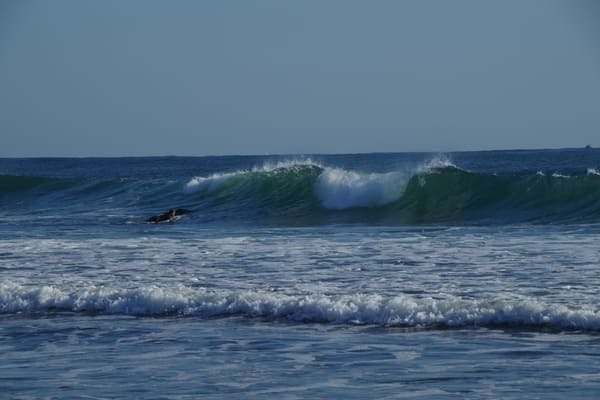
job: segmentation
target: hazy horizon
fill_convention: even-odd
[[[507,152],[534,152],[570,151],[574,151],[586,149],[586,145],[579,147],[532,148],[511,148],[459,150],[431,151],[381,151],[359,152],[349,152],[293,153],[266,153],[260,154],[256,153],[206,154],[190,155],[180,154],[158,154],[136,155],[60,155],[8,156],[0,156],[0,158],[7,159],[48,159],[55,158],[59,159],[64,158],[80,158],[84,159],[103,158],[200,158],[223,157],[290,157],[295,158],[300,157],[323,156],[363,155],[404,154],[425,154],[442,156],[464,153]],[[590,149],[597,150],[598,148],[591,146]]]

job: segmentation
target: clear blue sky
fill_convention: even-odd
[[[444,151],[489,149],[600,146],[600,8],[594,0],[353,1],[349,0],[261,1],[88,1],[84,0],[24,1],[0,1],[0,156],[84,156],[327,153],[397,151]]]

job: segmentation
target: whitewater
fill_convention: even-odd
[[[600,307],[598,300],[600,253],[600,152],[592,149],[478,152],[443,154],[410,153],[290,156],[113,158],[101,159],[0,159],[0,397],[7,398],[391,398],[529,399],[596,398],[600,390]],[[149,224],[145,219],[172,208],[191,210],[174,223]]]

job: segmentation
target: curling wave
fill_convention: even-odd
[[[193,178],[184,186],[187,193],[198,192],[224,200],[237,200],[242,202],[250,200],[254,197],[264,204],[272,205],[277,204],[284,205],[294,203],[298,205],[320,206],[326,209],[339,210],[363,207],[376,207],[391,203],[400,197],[409,177],[404,172],[374,173],[365,173],[337,168],[329,168],[309,160],[301,162],[292,162],[267,165],[247,171],[240,171]]]
[[[186,192],[199,194],[208,207],[226,204],[233,210],[250,207],[268,214],[285,215],[287,211],[294,210],[302,216],[319,216],[323,221],[404,224],[448,223],[453,224],[475,223],[498,224],[530,222],[537,223],[592,223],[600,221],[600,176],[590,169],[586,175],[571,176],[555,173],[548,175],[541,173],[517,175],[499,175],[468,172],[447,161],[439,160],[412,171],[395,171],[384,173],[366,173],[338,168],[331,168],[312,163],[297,163],[270,168],[193,178],[186,185]]]
[[[508,174],[494,174],[467,171],[442,158],[436,158],[420,166],[383,172],[368,172],[346,168],[327,166],[309,159],[268,164],[245,170],[210,173],[203,176],[163,179],[155,177],[116,177],[67,179],[4,175],[0,176],[0,207],[5,203],[9,209],[22,204],[47,210],[54,208],[103,213],[105,208],[131,210],[144,217],[175,207],[196,211],[186,221],[193,222],[284,226],[342,224],[406,225],[421,224],[484,224],[489,225],[519,223],[558,224],[600,223],[600,175],[595,168],[589,168],[578,175],[555,172],[516,172]]]

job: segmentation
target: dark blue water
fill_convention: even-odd
[[[481,152],[446,154],[383,154],[180,158],[58,159],[0,159],[0,393],[7,398],[442,398],[596,398],[600,388],[600,311],[596,294],[600,283],[600,150],[566,150]],[[191,211],[175,221],[156,224],[145,221],[174,207]]]

